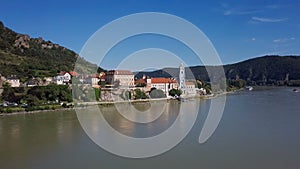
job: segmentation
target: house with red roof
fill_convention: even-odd
[[[59,73],[58,72],[57,76],[56,76],[53,78],[55,83],[59,85],[69,84],[69,83],[71,79],[71,75],[67,72],[64,71]]]
[[[170,90],[172,89],[176,89],[178,88],[178,84],[177,80],[176,80],[172,78],[150,78],[146,79],[147,86],[146,84],[146,86],[149,91],[152,88],[160,89],[161,90],[168,96]]]

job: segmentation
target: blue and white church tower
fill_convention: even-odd
[[[187,93],[185,92],[186,88],[185,73],[185,68],[183,64],[184,63],[180,64],[179,69],[180,69],[179,72],[179,89],[182,90],[182,94],[183,94]]]

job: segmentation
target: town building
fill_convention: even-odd
[[[40,86],[41,84],[40,80],[36,78],[32,78],[34,79],[30,79],[24,84],[28,87]]]
[[[172,78],[150,78],[146,79],[146,87],[149,91],[152,88],[154,88],[162,90],[167,96],[169,95],[169,91],[172,89],[176,89],[178,88],[178,84],[176,80]]]
[[[98,83],[100,79],[99,75],[97,74],[93,74],[85,76],[85,80],[84,80],[86,84],[90,84],[95,87],[99,85]]]
[[[197,89],[195,83],[196,82],[190,81],[186,81],[185,84],[185,93],[184,94],[188,96],[195,96],[197,93]]]
[[[69,83],[71,79],[71,75],[67,72],[61,72],[56,76],[54,78],[54,82],[59,85],[67,84]]]
[[[6,82],[10,84],[12,88],[13,87],[20,87],[20,80],[15,76],[11,76],[6,78]]]
[[[122,87],[134,87],[134,75],[131,71],[127,70],[110,70],[105,74],[105,78],[106,82],[112,85],[116,85]]]

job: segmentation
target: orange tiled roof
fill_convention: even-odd
[[[195,83],[193,82],[186,81],[186,85],[195,85]]]
[[[151,78],[151,83],[177,83],[177,81],[173,79],[167,78]]]
[[[70,75],[74,76],[78,76],[79,74],[78,73],[74,71],[70,71]]]

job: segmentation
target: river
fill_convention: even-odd
[[[195,124],[185,139],[174,148],[158,156],[142,159],[133,159],[116,156],[104,150],[95,144],[83,130],[74,111],[52,112],[6,116],[0,116],[0,169],[110,169],[116,169],[120,168],[127,169],[139,168],[148,169],[201,169],[268,169],[300,169],[300,93],[292,92],[292,88],[284,87],[264,90],[242,91],[227,95],[227,100],[223,116],[214,134],[203,144],[198,143],[199,135],[208,112],[211,100],[198,99],[200,107],[197,119]],[[126,135],[137,137],[147,137],[159,134],[169,127],[174,121],[178,115],[177,109],[181,103],[177,102],[169,102],[167,111],[153,123],[133,125],[130,121],[124,119],[113,107],[107,106],[101,108],[105,118],[115,129]],[[136,107],[140,109],[147,108],[147,103],[141,103]]]

